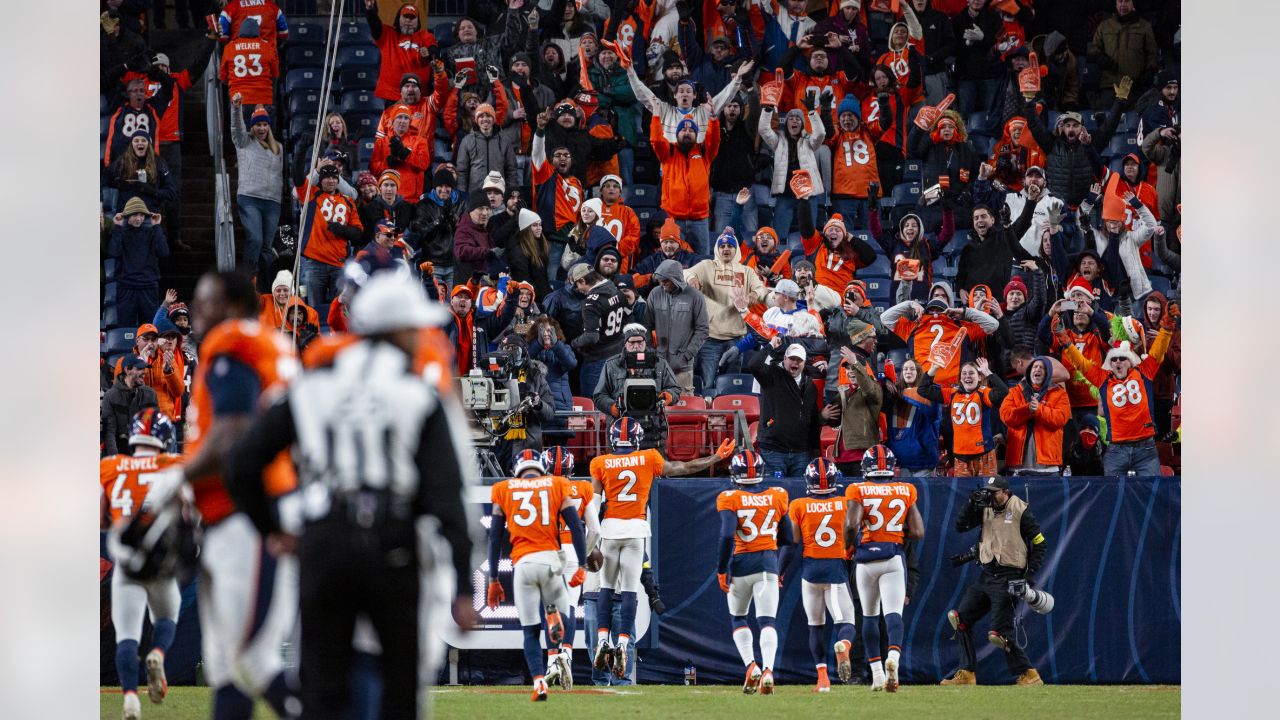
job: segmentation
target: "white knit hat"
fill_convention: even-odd
[[[482,190],[486,190],[490,188],[494,188],[505,194],[505,181],[501,173],[497,171],[492,171],[486,175],[485,179],[482,185]]]
[[[518,214],[517,219],[518,230],[522,231],[528,228],[533,224],[541,222],[541,217],[536,213],[528,209],[521,208]]]
[[[271,288],[273,291],[277,287],[283,286],[292,288],[293,282],[293,276],[291,271],[282,269],[277,274],[272,284]]]
[[[598,198],[592,198],[582,203],[582,204],[579,210],[579,218],[581,218],[581,212],[583,208],[590,208],[597,216],[596,224],[600,224],[602,219],[603,207],[602,201]]]

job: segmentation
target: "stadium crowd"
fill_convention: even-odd
[[[521,389],[539,388],[537,443],[563,437],[578,397],[603,416],[623,413],[609,391],[626,343],[641,338],[672,370],[667,406],[716,407],[703,398],[748,395],[759,421],[751,437],[773,472],[792,476],[822,453],[856,476],[866,449],[884,442],[912,474],[1157,474],[1176,465],[1180,356],[1178,293],[1180,236],[1179,3],[1135,0],[585,0],[475,0],[462,17],[427,28],[429,3],[363,0],[363,18],[343,24],[331,95],[320,98],[325,24],[287,17],[271,0],[229,0],[208,31],[219,44],[234,161],[237,258],[261,289],[261,320],[300,343],[348,328],[344,264],[366,258],[400,264],[451,310],[447,332],[462,376],[487,352],[503,348],[524,362]],[[108,126],[102,160],[104,247],[116,287],[114,327],[137,328],[132,351],[104,359],[102,453],[126,452],[129,418],[148,405],[182,421],[197,358],[188,307],[160,274],[160,258],[192,250],[180,242],[178,103],[193,79],[150,50],[139,32],[147,3],[107,1],[102,16],[102,89]],[[277,237],[282,224],[296,229],[300,263]]]

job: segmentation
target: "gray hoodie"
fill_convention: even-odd
[[[648,294],[647,301],[649,306],[648,321],[657,335],[659,356],[667,361],[676,373],[692,368],[694,360],[708,337],[709,328],[706,301],[701,293],[687,285],[684,279],[684,269],[678,260],[664,260],[654,272],[655,287]],[[676,293],[668,293],[658,281],[663,279],[670,280],[678,289]]]

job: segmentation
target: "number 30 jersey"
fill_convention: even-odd
[[[491,502],[501,509],[506,518],[506,523],[512,547],[511,558],[513,565],[530,554],[547,551],[555,552],[560,550],[560,509],[570,490],[567,479],[559,476],[543,476],[532,478],[516,478],[500,481],[491,487]]]
[[[661,475],[665,460],[657,450],[650,449],[624,454],[611,454],[599,456],[591,460],[590,475],[601,486],[601,500],[605,505],[601,523],[601,537],[608,539],[647,538],[651,535],[647,517],[647,508],[650,490],[654,479]]]
[[[861,503],[863,510],[861,543],[865,545],[873,543],[890,543],[898,545],[903,544],[908,511],[917,501],[917,490],[911,483],[902,481],[876,482],[867,481],[851,485],[845,490],[850,506]]]

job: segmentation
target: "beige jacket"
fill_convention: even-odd
[[[746,286],[748,305],[765,301],[767,291],[762,281],[754,270],[740,263],[740,250],[733,262],[727,264],[714,257],[702,261],[684,271],[685,281],[695,285],[705,297],[710,340],[736,340],[746,334],[746,325],[733,300],[733,288]]]

